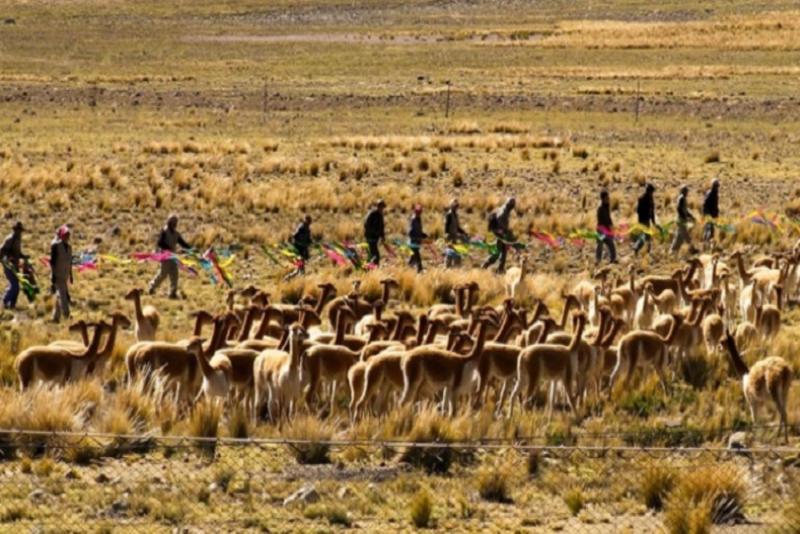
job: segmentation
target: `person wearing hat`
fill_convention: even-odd
[[[23,253],[21,249],[21,239],[24,228],[22,222],[17,221],[12,228],[12,233],[7,236],[0,248],[0,259],[2,262],[4,273],[8,281],[9,285],[4,295],[3,302],[6,309],[15,309],[19,295],[20,287],[18,275],[21,261],[28,259],[28,256]]]
[[[162,229],[159,235],[157,243],[157,249],[161,252],[168,252],[177,253],[177,247],[179,246],[185,249],[191,249],[191,245],[188,244],[177,230],[178,218],[176,214],[171,214],[168,218],[166,224]],[[178,292],[179,270],[177,258],[169,258],[161,261],[159,271],[152,280],[149,286],[149,293],[153,295],[162,282],[168,277],[170,281],[170,289],[169,298],[174,299],[178,299]]]
[[[719,191],[720,181],[716,178],[712,180],[710,189],[706,192],[702,208],[702,213],[704,217],[705,221],[703,238],[705,246],[710,245],[714,238],[715,222],[719,215]]]
[[[596,248],[596,263],[599,264],[602,259],[604,245],[607,249],[610,263],[617,263],[616,250],[612,233],[614,227],[611,212],[610,197],[608,191],[602,190],[600,194],[600,205],[598,206],[596,215],[598,236]]]
[[[70,243],[70,230],[67,225],[63,225],[56,231],[56,236],[51,244],[50,253],[51,281],[51,291],[56,296],[52,318],[54,322],[59,322],[62,317],[68,319],[70,315],[70,299],[68,285],[73,283],[72,262],[72,249]]]
[[[369,255],[368,263],[372,263],[376,266],[380,266],[380,258],[379,243],[385,239],[384,215],[385,203],[381,198],[372,208],[368,213],[364,223],[364,233],[365,239],[368,245]]]
[[[497,251],[492,254],[483,264],[483,268],[487,268],[499,260],[497,271],[498,274],[505,272],[505,267],[508,245],[516,240],[510,230],[510,217],[515,207],[516,202],[514,197],[509,197],[499,208],[491,213],[489,217],[488,229],[496,238]]]
[[[422,206],[418,204],[414,206],[412,215],[409,221],[408,233],[409,243],[412,254],[409,260],[409,266],[416,267],[418,273],[422,273],[423,269],[421,254],[422,241],[428,237],[423,230],[421,215],[422,211]]]
[[[285,279],[290,279],[294,277],[305,273],[305,265],[310,257],[309,249],[312,243],[312,236],[310,228],[312,221],[311,216],[307,214],[303,218],[292,236],[292,244],[296,252],[298,257],[296,270],[287,275]]]
[[[468,234],[461,228],[458,211],[459,205],[458,200],[454,198],[450,202],[448,209],[445,214],[445,218],[444,229],[446,242],[450,245],[468,240]],[[460,265],[461,259],[458,254],[448,253],[445,257],[445,267],[452,267]]]
[[[656,220],[654,195],[655,187],[652,183],[648,183],[643,194],[638,198],[637,205],[637,216],[639,224],[648,228],[652,226],[658,227]],[[646,243],[648,253],[651,253],[652,241],[650,234],[646,232],[641,232],[636,238],[634,245],[634,255],[637,255]]]
[[[688,244],[690,248],[690,253],[695,253],[696,249],[692,245],[688,225],[695,222],[695,216],[689,211],[688,204],[688,195],[689,189],[687,185],[681,187],[679,196],[677,202],[677,210],[676,233],[670,251],[674,254],[678,252],[684,243]]]

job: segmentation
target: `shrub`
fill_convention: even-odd
[[[584,159],[588,158],[589,154],[589,152],[587,148],[581,147],[574,147],[572,150],[572,156],[577,158]]]
[[[503,468],[495,468],[483,470],[477,476],[477,486],[479,495],[485,500],[493,502],[504,503],[509,503],[513,502],[509,494],[509,473]]]
[[[577,516],[583,508],[585,504],[585,497],[582,489],[578,487],[575,487],[568,490],[563,497],[565,503],[570,512],[573,516]]]
[[[705,433],[699,429],[690,426],[673,428],[660,425],[654,426],[636,426],[627,431],[623,435],[623,440],[627,445],[631,445],[649,447],[655,446],[668,447],[696,447],[701,445],[705,440]]]
[[[310,416],[296,417],[286,431],[286,438],[305,441],[308,443],[297,443],[290,445],[290,449],[297,462],[304,465],[325,464],[330,463],[330,447],[327,443],[333,436],[333,430],[328,424]]]
[[[432,522],[433,502],[429,494],[426,490],[420,490],[415,494],[410,503],[410,516],[412,524],[417,528],[427,528],[432,526]]]
[[[307,506],[303,513],[304,517],[312,520],[325,519],[332,525],[338,525],[348,528],[352,526],[352,522],[346,510],[335,506],[329,506],[317,504]]]
[[[703,389],[706,385],[712,373],[712,369],[708,360],[702,356],[693,355],[682,359],[680,367],[681,373],[684,381],[696,389]]]
[[[664,517],[664,524],[670,534],[706,534],[710,532],[712,523],[710,514],[711,504],[707,498],[699,502],[695,502],[684,500],[674,499],[666,511]]]
[[[663,508],[664,501],[671,490],[673,489],[676,477],[674,471],[668,468],[656,465],[646,470],[642,480],[641,491],[645,506],[650,509],[659,510]]]
[[[0,523],[9,523],[23,520],[30,517],[28,510],[29,507],[25,505],[14,503],[16,504],[4,504],[0,510]]]
[[[529,476],[534,477],[539,474],[540,462],[540,456],[539,451],[533,450],[528,454],[526,463],[527,471]]]
[[[665,405],[661,391],[653,388],[647,389],[640,389],[628,391],[619,401],[618,407],[626,413],[646,419],[659,412],[665,409]]]
[[[745,517],[743,513],[747,490],[745,482],[739,471],[731,466],[720,465],[688,470],[677,483],[665,502],[665,524],[671,532],[707,532],[709,523],[718,524],[741,520]]]
[[[222,411],[220,404],[215,402],[202,402],[195,406],[189,422],[189,434],[194,437],[203,439],[196,441],[196,447],[201,451],[213,457],[216,449],[216,439],[218,436],[218,429]]]
[[[713,151],[705,157],[704,162],[707,164],[714,163],[718,163],[721,161],[721,157],[719,151]]]
[[[230,437],[240,439],[247,439],[250,434],[250,425],[248,416],[244,408],[240,406],[235,406],[231,412],[228,421],[228,433]]]
[[[405,449],[399,461],[411,464],[415,467],[424,469],[428,474],[443,474],[448,472],[458,453],[447,445],[433,447],[429,446],[416,447],[412,445]],[[408,437],[408,441],[424,443],[436,442],[445,444],[454,441],[454,433],[450,421],[434,413],[426,413],[417,418]]]
[[[227,492],[231,482],[235,476],[235,472],[232,468],[226,467],[222,467],[215,472],[214,477],[214,482],[223,492]]]

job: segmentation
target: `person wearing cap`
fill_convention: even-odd
[[[418,204],[414,206],[412,215],[409,221],[408,233],[409,243],[412,254],[408,264],[416,267],[418,273],[423,272],[422,258],[420,253],[423,240],[429,237],[423,230],[421,215],[422,211],[422,206]]]
[[[177,215],[173,214],[168,217],[166,224],[162,229],[159,235],[157,243],[157,249],[161,252],[168,252],[177,253],[177,246],[190,250],[191,246],[183,238],[177,229],[178,221]],[[152,280],[149,286],[149,293],[153,295],[162,282],[168,277],[170,281],[170,291],[169,298],[174,299],[178,298],[178,289],[179,273],[178,260],[175,258],[161,260],[159,271]]]
[[[498,274],[505,272],[505,267],[508,245],[516,240],[510,230],[510,217],[515,207],[516,202],[514,197],[509,197],[501,206],[490,214],[489,218],[488,229],[496,238],[497,251],[492,254],[483,264],[483,268],[487,268],[499,260],[497,271]]]
[[[445,214],[445,218],[444,229],[446,242],[450,245],[468,240],[468,235],[464,229],[460,226],[459,214],[458,212],[459,204],[457,199],[452,199]],[[458,254],[448,253],[445,257],[445,267],[452,267],[460,265],[461,259]]]
[[[24,228],[21,222],[17,220],[12,229],[12,233],[8,235],[0,247],[0,259],[2,262],[4,273],[8,281],[9,285],[4,295],[3,302],[6,309],[15,309],[19,295],[20,287],[18,275],[21,266],[20,262],[29,258],[21,251],[21,239]]]
[[[659,227],[656,221],[654,196],[655,188],[654,184],[648,183],[643,194],[637,199],[637,216],[639,224],[648,228],[652,226]],[[639,251],[647,244],[647,252],[651,253],[652,241],[650,234],[646,232],[641,232],[636,238],[634,245],[634,255],[637,255]]]
[[[305,265],[310,257],[309,249],[312,243],[312,236],[310,227],[312,220],[311,215],[305,215],[292,236],[292,244],[298,256],[297,269],[287,275],[285,279],[290,279],[294,277],[305,273]]]
[[[681,246],[685,243],[689,245],[691,253],[695,253],[696,249],[692,245],[688,225],[695,222],[695,216],[689,211],[688,204],[688,195],[689,189],[687,185],[681,187],[679,196],[677,202],[677,210],[676,233],[670,249],[671,253],[675,254],[680,250]]]
[[[68,319],[70,315],[70,299],[68,285],[73,283],[72,262],[72,249],[70,243],[70,230],[67,225],[63,225],[56,231],[56,236],[51,243],[50,252],[51,282],[51,291],[56,296],[52,318],[54,322],[59,322],[62,317]]]
[[[702,208],[702,213],[704,217],[705,221],[703,239],[705,245],[709,245],[714,238],[715,222],[719,215],[719,191],[720,181],[717,179],[712,180],[710,189],[706,192]]]
[[[600,192],[600,204],[596,211],[598,236],[596,248],[596,263],[599,264],[602,259],[604,245],[607,249],[610,263],[617,263],[616,250],[612,233],[614,227],[611,212],[610,197],[608,191],[604,190]]]
[[[369,255],[368,263],[372,263],[376,266],[380,265],[380,259],[379,243],[385,239],[384,214],[385,203],[381,198],[372,208],[368,213],[364,223],[364,233],[365,239],[368,245]]]

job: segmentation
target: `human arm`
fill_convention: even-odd
[[[177,241],[178,245],[185,249],[190,249],[193,247],[186,241],[185,241],[181,234],[177,234]]]

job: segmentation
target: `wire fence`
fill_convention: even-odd
[[[508,442],[476,443],[422,443],[391,441],[219,439],[0,431],[0,532],[196,532],[310,531],[344,527],[372,531],[400,531],[423,527],[480,531],[490,526],[503,530],[586,532],[800,532],[800,450],[792,448],[748,448],[747,443],[732,443],[730,448],[555,447]]]

